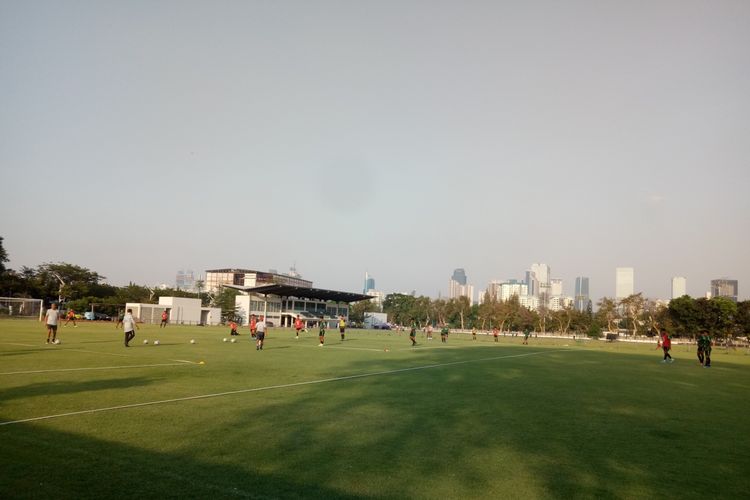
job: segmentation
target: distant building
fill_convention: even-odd
[[[673,277],[671,285],[671,298],[673,299],[681,297],[687,294],[686,287],[686,278],[682,277]]]
[[[366,295],[373,297],[370,301],[380,310],[382,310],[383,304],[384,299],[385,301],[385,293],[381,291],[371,289],[366,292]]]
[[[300,287],[312,288],[312,281],[302,279],[298,274],[294,276],[290,274],[282,274],[244,269],[227,268],[223,269],[206,270],[205,290],[209,292],[214,292],[224,285],[228,285],[252,287],[273,284],[281,284]]]
[[[575,283],[575,290],[574,305],[576,310],[580,312],[587,311],[591,302],[589,296],[589,277],[577,277]]]
[[[616,268],[615,295],[616,300],[620,300],[634,294],[634,269],[631,267],[624,267],[620,268]]]
[[[176,275],[175,284],[176,289],[186,291],[193,291],[195,284],[194,271],[189,269],[187,270],[179,270]]]
[[[363,293],[367,294],[370,290],[375,290],[375,282],[374,278],[370,277],[368,273],[366,271],[363,289]]]
[[[550,279],[550,284],[549,293],[550,297],[561,297],[563,294],[563,279]]]
[[[460,285],[466,286],[465,285],[467,284],[467,279],[465,271],[463,268],[459,268],[454,270],[451,280],[455,281]]]
[[[467,278],[464,269],[455,269],[453,274],[449,282],[449,293],[448,295],[449,299],[454,299],[463,296],[468,297],[470,305],[474,304],[474,286],[467,284]]]
[[[725,297],[737,302],[738,300],[738,281],[724,278],[711,280],[711,297]]]

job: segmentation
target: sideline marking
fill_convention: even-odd
[[[169,361],[172,361],[182,363],[192,364],[195,365],[200,364],[198,363],[186,360],[174,359],[173,359]]]
[[[118,369],[151,367],[172,366],[187,366],[183,363],[163,363],[161,364],[128,365],[120,366],[98,367],[72,368],[64,369],[51,369],[27,371],[3,372],[0,375],[32,374],[58,372],[84,371],[97,370]]]
[[[39,345],[25,344],[19,343],[15,343],[5,342],[2,344],[7,345],[21,346],[28,347],[40,347]]]
[[[538,355],[559,352],[569,352],[571,349],[559,349],[547,351],[540,351],[528,353],[500,356],[427,365],[353,375],[308,381],[245,389],[193,396],[153,401],[70,412],[65,413],[0,422],[1,426],[44,420],[63,417],[124,409],[136,408],[176,402],[206,399],[224,396],[265,391],[340,381],[349,380],[421,370],[472,363]]]

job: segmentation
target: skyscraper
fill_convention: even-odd
[[[464,268],[458,268],[454,270],[454,271],[451,279],[461,285],[466,285],[467,283],[467,279]]]
[[[530,268],[526,273],[526,282],[528,286],[528,294],[531,296],[539,296],[541,295],[550,296],[550,267],[543,263],[532,263]]]
[[[582,312],[588,310],[589,305],[590,301],[589,294],[589,277],[577,277],[575,283],[575,300],[574,304],[577,311]]]
[[[735,302],[738,302],[738,281],[725,278],[711,280],[711,297],[724,297],[729,298]]]
[[[671,298],[674,299],[681,297],[687,294],[686,287],[686,278],[682,277],[673,277],[671,287]]]
[[[375,283],[374,278],[370,277],[368,273],[366,271],[365,276],[364,285],[363,289],[363,293],[367,294],[369,290],[375,290]]]
[[[616,268],[615,297],[618,301],[634,294],[634,269],[631,267],[625,267],[621,268]]]

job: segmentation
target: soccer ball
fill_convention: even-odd
[[[227,342],[229,340],[227,338],[223,338],[223,342]]]
[[[159,340],[155,340],[154,343],[154,345],[158,345],[160,344]]]
[[[195,344],[196,343],[194,339],[191,339],[190,343],[193,344]]]
[[[61,341],[60,339],[56,339],[54,342],[54,343],[59,345],[60,343],[61,345]]]
[[[231,343],[236,343],[236,339],[233,339],[232,338]]]
[[[146,339],[144,339],[143,342],[143,344],[147,344],[150,342]]]

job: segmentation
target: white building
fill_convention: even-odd
[[[212,307],[202,307],[200,299],[179,297],[159,297],[159,304],[127,303],[125,309],[133,309],[133,314],[139,321],[149,324],[160,324],[162,312],[167,311],[169,318],[169,324],[190,325],[217,325],[221,323],[221,309]]]
[[[551,279],[550,284],[549,295],[553,297],[561,297],[563,294],[563,279]]]
[[[634,269],[631,267],[625,267],[619,268],[619,266],[616,270],[615,293],[615,299],[620,300],[634,294]]]
[[[673,277],[671,285],[671,298],[673,299],[681,297],[687,294],[686,285],[686,277]]]
[[[380,310],[382,310],[383,302],[385,299],[385,293],[381,291],[371,289],[366,292],[366,295],[373,297],[370,301]]]
[[[236,286],[253,287],[274,284],[279,284],[310,288],[312,287],[312,281],[303,280],[293,267],[289,274],[280,274],[272,272],[263,272],[247,269],[226,268],[222,269],[206,270],[205,291],[214,292],[223,286],[232,285]]]
[[[511,297],[515,295],[520,297],[529,295],[528,292],[528,285],[520,281],[514,280],[511,280],[501,283],[499,291],[499,301],[507,301]]]
[[[473,285],[468,284],[462,285],[458,282],[452,279],[449,282],[449,298],[452,299],[462,296],[468,297],[470,305],[474,305],[474,289]]]

